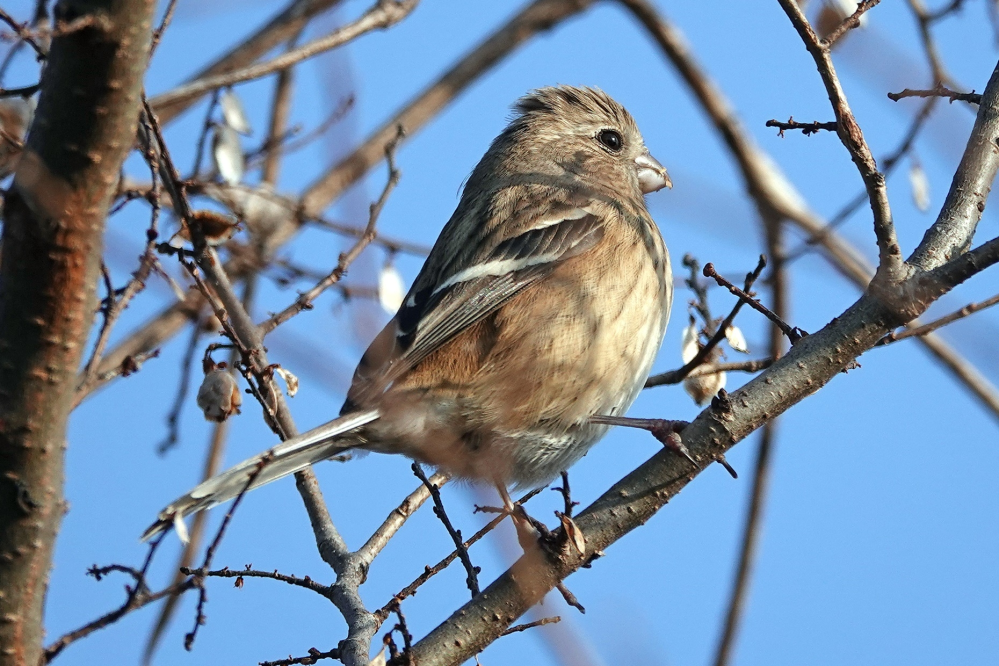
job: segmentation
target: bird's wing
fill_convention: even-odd
[[[576,205],[530,206],[519,200],[516,211],[504,220],[490,219],[482,224],[494,231],[481,235],[478,249],[448,264],[435,261],[434,253],[446,253],[453,257],[460,253],[436,246],[395,318],[369,349],[358,369],[348,402],[349,407],[357,406],[366,397],[373,397],[456,335],[492,313],[515,295],[546,277],[561,263],[594,247],[604,235],[605,215],[592,202],[576,198]],[[545,216],[536,214],[539,209],[549,211]]]

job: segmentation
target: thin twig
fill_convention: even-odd
[[[167,533],[162,533],[150,543],[142,568],[138,570],[120,565],[112,565],[105,567],[92,567],[87,573],[100,582],[102,576],[112,571],[117,571],[129,574],[135,582],[134,587],[128,588],[129,592],[125,602],[117,609],[98,618],[75,630],[65,634],[44,649],[41,664],[47,664],[70,644],[116,622],[129,613],[172,593],[179,593],[191,588],[182,586],[171,586],[156,593],[149,593],[146,577],[154,555]]]
[[[191,173],[191,179],[198,178],[201,170],[201,165],[204,158],[207,137],[211,130],[214,124],[212,118],[219,101],[220,94],[220,90],[214,90],[207,106],[204,119],[195,150],[195,158]]]
[[[999,303],[999,294],[979,302],[971,303],[949,314],[927,323],[919,325],[915,322],[911,322],[908,328],[901,332],[892,332],[880,340],[875,346],[885,346],[914,336],[923,336],[964,317],[993,306]]]
[[[704,276],[713,278],[721,286],[725,287],[734,295],[768,318],[781,329],[793,345],[808,333],[797,327],[792,327],[776,314],[750,295],[737,287],[717,272],[710,262],[704,266]]]
[[[784,137],[784,132],[788,130],[801,130],[803,135],[808,136],[811,134],[815,134],[822,130],[834,132],[838,130],[836,121],[826,122],[814,121],[809,123],[805,123],[794,121],[793,117],[789,117],[788,121],[784,122],[773,119],[766,121],[765,126],[779,128],[778,136]]]
[[[374,616],[379,622],[383,622],[390,615],[392,604],[414,595],[421,586],[438,573],[446,568],[459,557],[459,551],[456,549],[435,565],[425,567],[424,572],[394,596],[392,600],[386,604],[380,609],[374,612]],[[494,529],[506,518],[506,514],[501,514],[491,520],[466,541],[461,544],[466,551],[474,544]],[[541,489],[534,489],[516,501],[518,505],[522,505],[541,492]]]
[[[161,95],[156,98],[157,105],[172,106],[194,99],[210,91],[257,79],[282,70],[322,53],[341,46],[371,31],[389,27],[404,19],[415,7],[419,0],[379,0],[357,20],[341,27],[328,34],[265,62],[254,64],[231,71],[198,79]]]
[[[258,463],[256,467],[249,475],[243,487],[227,511],[212,541],[207,548],[202,564],[197,573],[192,574],[193,585],[198,588],[199,594],[196,610],[195,623],[192,631],[185,635],[184,646],[188,652],[192,649],[198,630],[205,622],[204,607],[207,600],[207,594],[204,581],[215,553],[237,508],[257,477],[269,461],[269,457],[264,456]]]
[[[181,370],[174,402],[166,418],[167,433],[164,439],[157,445],[156,450],[159,455],[164,455],[178,443],[179,437],[181,416],[186,405],[191,383],[191,377],[197,352],[198,344],[202,335],[202,330],[200,324],[196,323],[191,328],[191,336],[181,361]]]
[[[731,325],[745,301],[740,298],[709,340],[688,363],[678,369],[650,377],[645,384],[646,388],[668,384],[673,384],[681,382],[696,368],[704,362],[725,337],[725,333]],[[742,293],[748,293],[766,265],[766,257],[761,254],[758,263],[755,269],[746,275]],[[708,267],[713,265],[709,263],[704,269],[706,277]]]
[[[466,583],[473,598],[480,593],[477,575],[480,570],[472,564],[467,549],[463,543],[460,530],[455,529],[445,511],[440,495],[439,488],[428,479],[419,464],[415,461],[411,466],[415,475],[422,481],[429,491],[433,499],[434,505],[434,513],[444,525],[453,541],[459,557],[466,571]]]
[[[892,284],[901,279],[903,271],[902,255],[893,221],[883,174],[879,172],[871,151],[853,114],[832,62],[830,51],[831,41],[819,39],[809,24],[796,0],[778,0],[811,55],[828,94],[836,119],[838,135],[851,156],[862,178],[869,197],[873,214],[873,225],[879,251],[879,267],[874,279]],[[876,5],[878,0],[865,0],[858,8]]]
[[[740,372],[755,373],[770,367],[774,361],[770,358],[765,358],[739,362],[723,363],[707,363],[696,368],[681,377],[679,369],[650,376],[644,387],[649,388],[657,386],[678,384],[688,377],[693,378],[725,372]]]
[[[808,238],[795,250],[788,253],[786,262],[791,263],[806,254],[816,250],[827,237],[830,232],[838,228],[864,203],[868,201],[866,190],[860,192],[838,212],[830,218],[820,231],[809,234]],[[902,157],[909,153],[915,144],[915,140],[929,118],[939,99],[935,97],[927,100],[914,118],[907,132],[894,151],[888,154],[879,161],[882,166],[882,171],[887,179],[894,172]]]
[[[847,17],[830,33],[822,40],[826,48],[830,48],[847,32],[860,26],[860,22],[861,16],[880,2],[880,0],[865,0],[859,3],[856,9],[851,15]]]
[[[522,624],[511,626],[500,635],[504,636],[523,631],[536,627],[561,622],[561,616],[553,616],[551,617],[547,617],[534,621]]]
[[[261,174],[261,182],[273,186],[277,183],[280,165],[283,154],[280,148],[280,138],[285,132],[291,112],[294,68],[281,69],[276,78],[267,137],[264,143],[264,162]],[[293,49],[301,34],[301,30],[288,41],[288,50]]]
[[[150,58],[159,44],[165,31],[170,24],[174,15],[179,0],[170,0],[159,26],[153,32],[150,47]]]
[[[887,97],[893,101],[899,101],[900,99],[912,97],[919,98],[939,97],[948,99],[950,103],[957,101],[963,101],[971,104],[978,105],[981,103],[982,95],[974,92],[966,93],[962,93],[949,89],[941,84],[932,89],[912,89],[906,88],[897,93],[887,92]]]
[[[259,325],[260,332],[265,335],[304,310],[312,309],[314,300],[327,289],[339,282],[350,265],[375,238],[375,226],[387,199],[398,183],[400,175],[394,160],[395,149],[404,135],[403,127],[399,126],[396,137],[386,145],[385,150],[389,171],[387,182],[377,201],[370,206],[368,223],[362,235],[348,251],[340,256],[337,266],[311,289],[301,294],[292,304]]]
[[[35,52],[38,59],[43,61],[47,56],[45,49],[38,44],[33,33],[29,28],[27,23],[19,23],[0,7],[0,20],[8,24],[15,32],[22,42],[27,43]]]
[[[310,648],[307,656],[295,658],[289,656],[289,658],[269,661],[258,662],[258,666],[284,666],[307,665],[311,665],[320,660],[325,659],[340,660],[340,651],[336,648],[323,652],[315,648]]]
[[[183,574],[202,578],[211,577],[236,579],[236,587],[242,587],[242,578],[256,578],[269,579],[310,590],[328,599],[332,598],[332,587],[319,583],[307,576],[302,578],[291,575],[282,574],[277,571],[265,571],[255,570],[248,566],[243,570],[233,570],[227,567],[217,570],[209,570],[202,568],[181,567],[180,570]]]
[[[402,526],[431,495],[430,487],[442,488],[451,478],[445,473],[437,471],[429,480],[429,484],[423,484],[411,493],[395,508],[361,548],[355,553],[366,566],[370,564]]]

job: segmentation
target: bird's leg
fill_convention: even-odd
[[[681,455],[697,468],[701,467],[693,457],[683,442],[679,434],[689,423],[685,421],[660,419],[645,419],[615,416],[594,415],[589,419],[591,423],[603,425],[621,426],[642,429],[648,431],[667,448]],[[716,459],[730,474],[733,478],[737,478],[737,474],[727,461],[723,454]]]
[[[504,484],[497,482],[496,487],[503,502],[503,509],[511,518],[516,530],[519,543],[526,552],[533,548],[537,548],[540,533],[535,527],[525,509],[519,504],[514,502],[510,496]]]

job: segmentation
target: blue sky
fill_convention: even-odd
[[[999,658],[999,524],[997,422],[912,341],[877,350],[782,417],[756,574],[733,664],[989,664]],[[668,168],[676,187],[649,197],[676,264],[688,252],[732,276],[752,269],[763,243],[735,165],[680,81],[637,25],[614,4],[604,3],[532,40],[469,88],[398,151],[402,179],[378,223],[386,234],[430,245],[456,205],[463,180],[506,121],[512,101],[534,87],[558,83],[600,86],[630,108],[653,154]],[[597,664],[703,665],[711,659],[732,577],[757,437],[753,435],[728,455],[742,476],[735,482],[719,467],[708,469],[652,520],[610,548],[606,557],[566,581],[588,611],[583,616],[551,596],[540,613],[560,616]],[[155,452],[176,387],[185,333],[138,373],[97,394],[72,416],[67,453],[67,513],[58,544],[46,617],[50,640],[120,604],[123,580],[94,581],[83,574],[91,564],[139,563],[146,549],[136,539],[162,506],[198,480],[210,428],[191,403],[183,413],[182,443],[162,459]],[[776,136],[766,119],[832,120],[829,105],[810,58],[776,2],[658,1],[659,7],[683,30],[702,64],[728,95],[749,131],[820,214],[832,215],[863,186],[845,150],[832,134]],[[424,0],[404,23],[297,68],[294,122],[311,129],[353,91],[355,109],[328,137],[289,159],[281,173],[280,190],[298,192],[349,146],[362,139],[521,5]],[[270,581],[247,581],[242,589],[209,580],[208,621],[190,654],[181,645],[194,620],[193,597],[183,600],[156,664],[249,663],[333,647],[345,635],[342,619],[325,599]],[[918,104],[889,102],[884,93],[930,82],[915,27],[905,3],[887,0],[870,12],[868,26],[847,39],[835,58],[853,108],[876,156],[894,149]],[[271,358],[301,376],[303,388],[290,404],[301,429],[326,421],[338,410],[354,362],[386,315],[373,305],[343,303],[328,293],[313,311],[295,319],[268,340]],[[319,558],[294,483],[287,479],[247,495],[214,562],[330,579]],[[155,58],[146,84],[151,95],[168,90],[254,29],[274,11],[269,2],[182,2]],[[350,545],[357,548],[416,482],[403,458],[373,455],[343,465],[326,463],[316,468],[335,521]],[[903,251],[911,251],[939,208],[975,116],[960,105],[943,104],[914,151],[932,185],[930,213],[914,208],[904,164],[888,184]],[[450,551],[448,535],[426,507],[413,518],[374,564],[361,595],[374,608]],[[935,30],[949,72],[964,88],[982,90],[996,62],[995,36],[982,3],[969,2],[959,16]],[[857,291],[816,255],[799,260],[792,277],[792,324],[817,330],[856,299]],[[586,504],[656,451],[657,443],[639,433],[613,432],[570,472],[575,499]],[[65,664],[136,663],[156,612],[147,609],[67,649],[57,660]],[[462,570],[452,567],[403,604],[413,634],[423,636],[467,598]],[[999,383],[996,344],[999,314],[986,310],[950,328],[944,336]],[[146,213],[137,206],[111,221],[109,261],[117,282],[125,281],[141,245]],[[542,629],[502,638],[480,656],[482,664],[556,664]],[[678,386],[644,391],[631,414],[691,420],[699,410]],[[232,464],[274,443],[253,404],[233,424],[227,459]],[[296,262],[328,271],[346,242],[312,229],[292,245]],[[330,216],[360,224],[385,179],[381,166],[330,210]],[[485,521],[470,506],[487,501],[468,486],[444,489],[449,514],[467,536]],[[510,562],[510,533],[502,531],[471,552],[487,582]],[[204,104],[170,126],[167,138],[180,164],[190,165]],[[270,79],[238,87],[254,128],[247,149],[263,140]],[[656,372],[677,367],[688,293],[680,289]],[[170,292],[155,282],[132,306],[116,338],[170,301]],[[996,275],[988,271],[943,300],[939,314],[997,292]],[[842,232],[872,259],[875,249],[868,211],[860,210]],[[257,319],[291,302],[296,293],[263,280]],[[352,0],[308,28],[306,39],[360,13],[367,4]],[[354,285],[372,284],[386,256],[374,249],[349,274]],[[756,356],[763,353],[765,321],[748,311],[738,319]],[[158,555],[152,580],[165,583],[179,546],[171,538]],[[561,498],[547,491],[529,505],[531,513],[549,520]],[[414,278],[421,260],[401,255],[395,261],[406,281]],[[4,85],[31,82],[25,58]],[[979,236],[996,236],[996,215],[987,209]],[[12,2],[5,9],[26,19],[31,2]],[[717,313],[729,309],[729,297],[711,292]],[[746,377],[729,375],[729,389]]]

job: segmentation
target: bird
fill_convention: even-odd
[[[455,212],[444,227],[398,312],[375,338],[359,362],[339,417],[257,455],[206,481],[164,508],[142,538],[148,539],[191,514],[218,505],[247,491],[351,449],[401,454],[455,476],[494,485],[509,508],[508,488],[542,487],[580,459],[623,416],[644,385],[662,342],[672,305],[673,285],[669,256],[663,237],[646,206],[645,195],[673,186],[666,169],[652,157],[630,112],[599,88],[559,85],[536,89],[520,99],[506,128],[496,137],[467,180]]]

